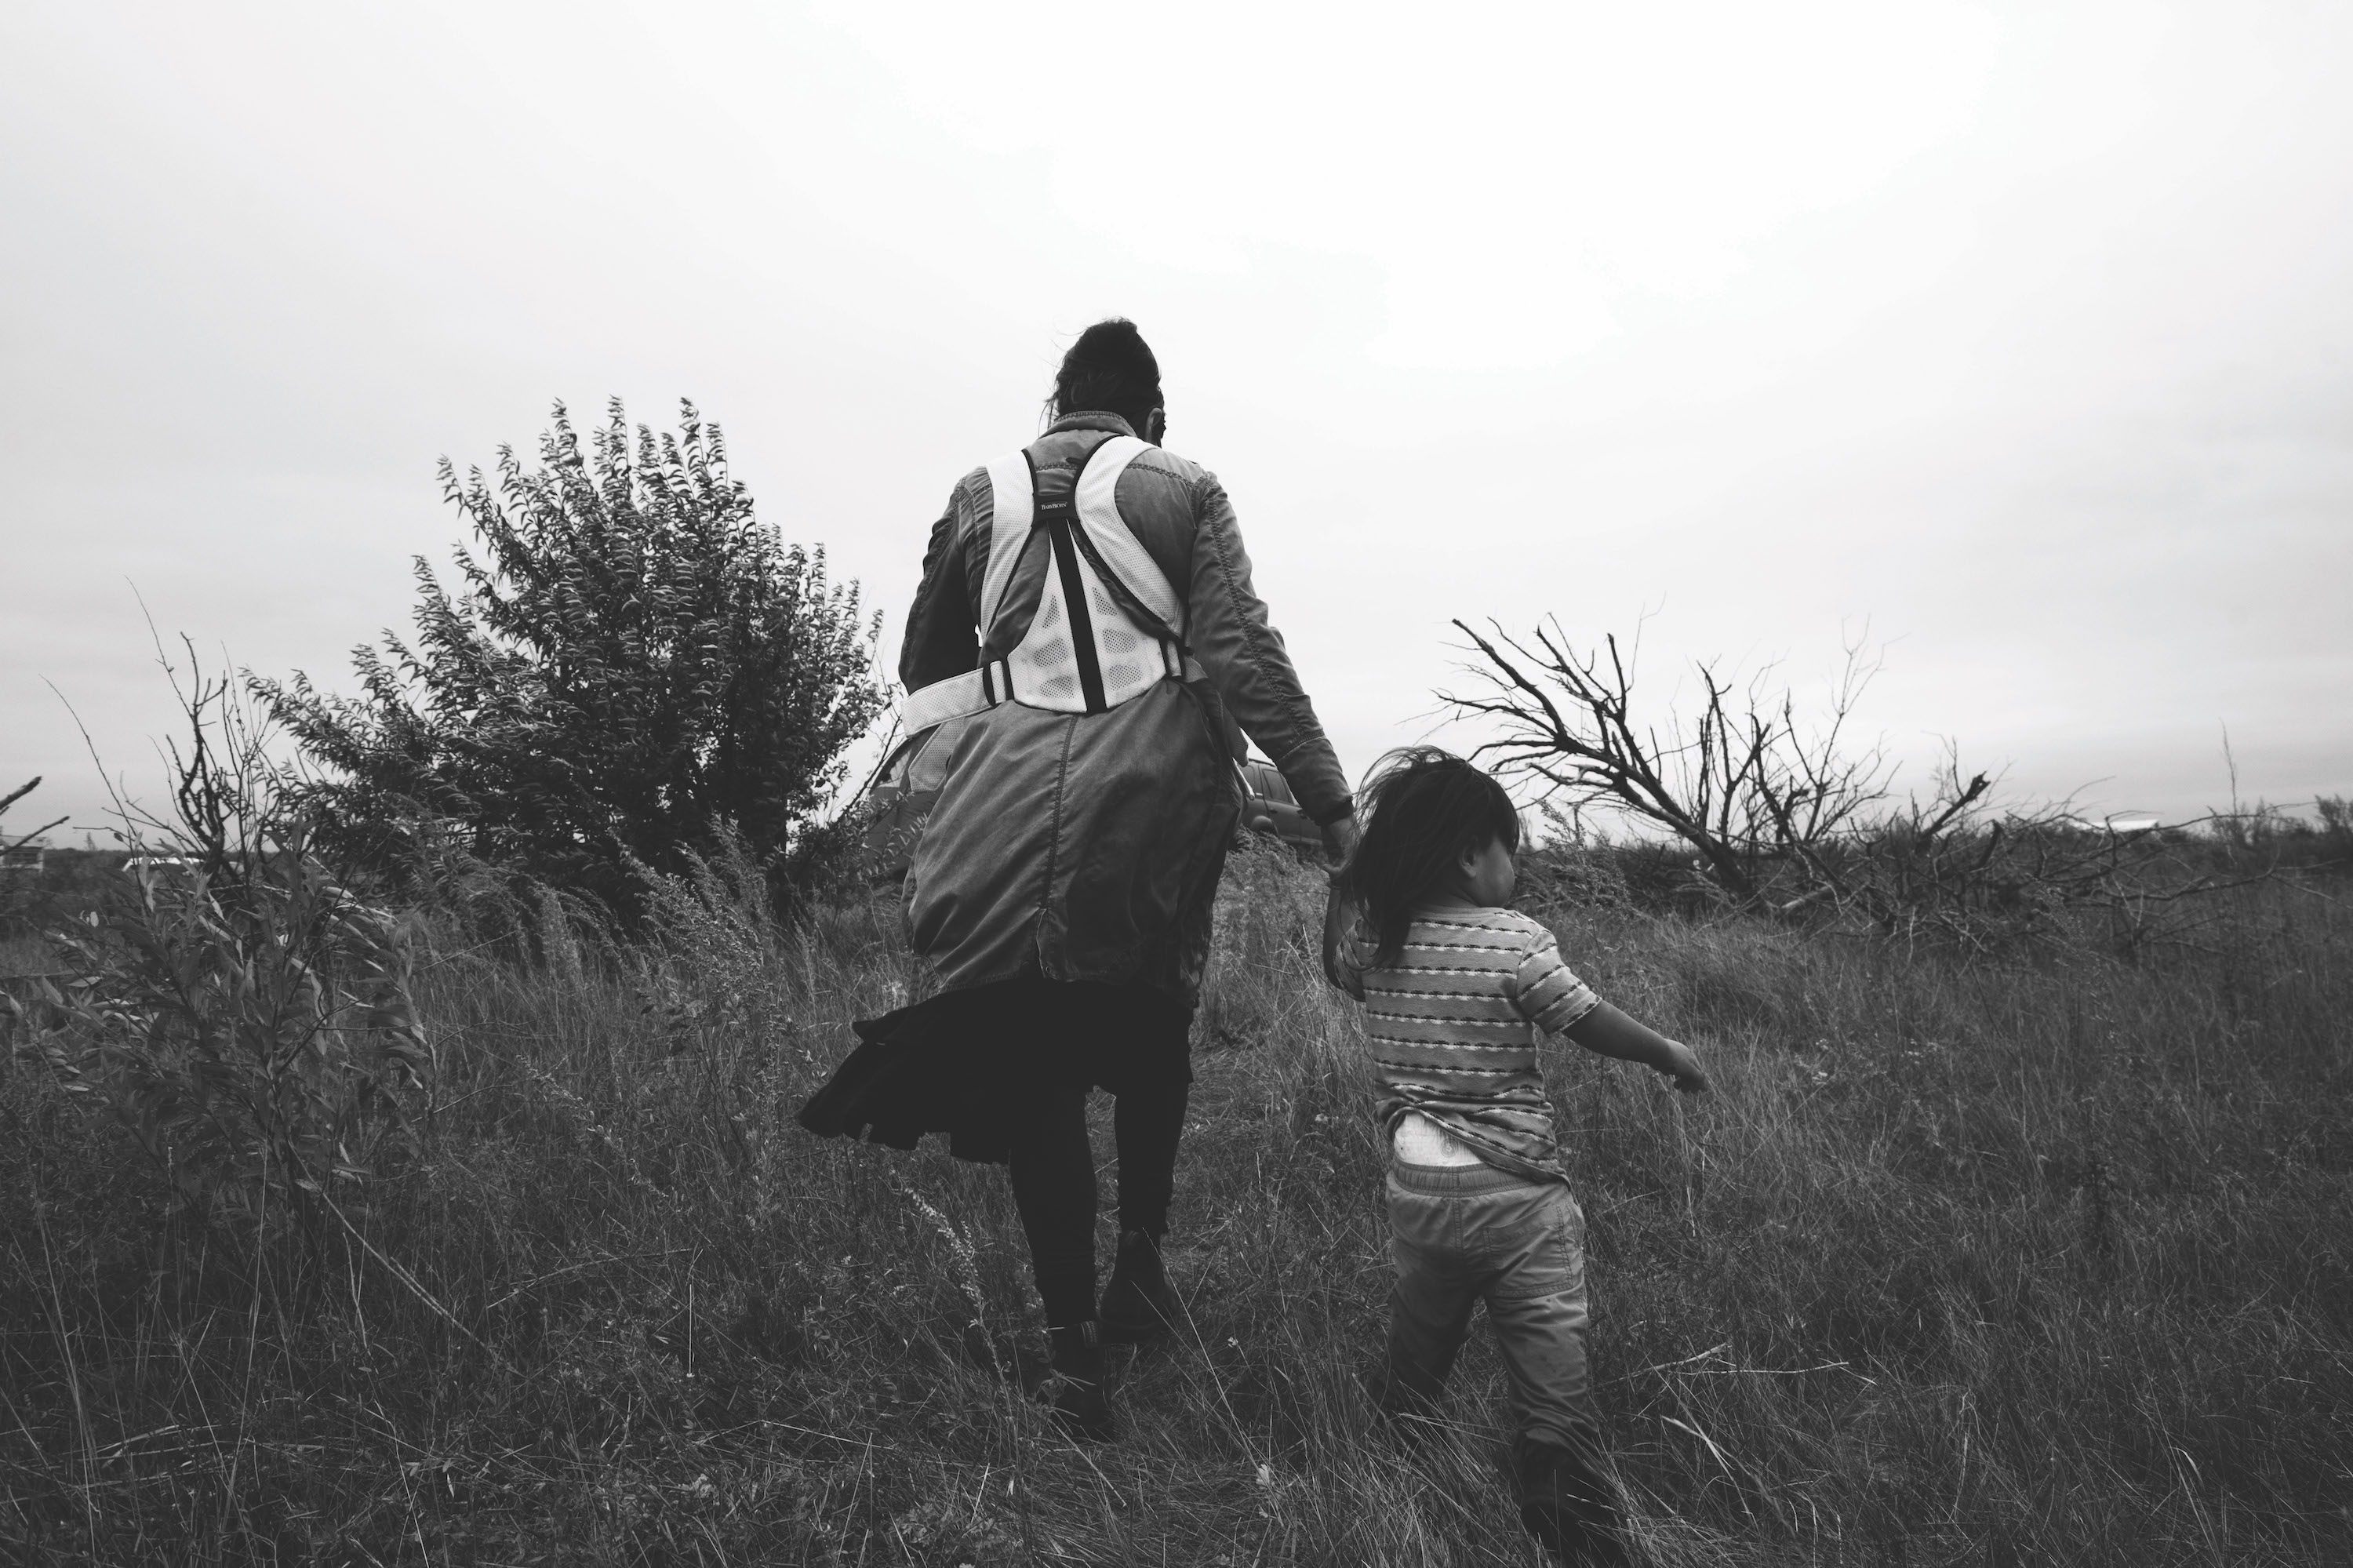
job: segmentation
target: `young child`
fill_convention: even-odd
[[[1473,1301],[1484,1301],[1509,1381],[1514,1473],[1524,1523],[1565,1562],[1606,1564],[1628,1562],[1581,1337],[1588,1318],[1582,1255],[1584,1222],[1562,1168],[1538,1048],[1542,1034],[1564,1034],[1587,1050],[1654,1067],[1686,1093],[1708,1086],[1695,1054],[1603,1001],[1566,967],[1548,929],[1507,907],[1515,885],[1518,815],[1501,786],[1470,763],[1432,747],[1395,753],[1360,797],[1363,837],[1335,883],[1325,942],[1327,974],[1365,1004],[1382,1127],[1393,1152],[1386,1188],[1396,1275],[1380,1403],[1391,1414],[1415,1411],[1438,1393],[1466,1337]]]

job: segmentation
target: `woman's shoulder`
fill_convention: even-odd
[[[1159,447],[1149,447],[1131,460],[1120,478],[1123,503],[1141,498],[1137,493],[1155,491],[1194,503],[1208,493],[1219,491],[1217,477],[1201,464]]]
[[[1214,477],[1203,464],[1157,446],[1149,446],[1130,461],[1130,470],[1167,474],[1188,483]]]
[[[993,512],[994,492],[987,467],[983,465],[972,469],[956,481],[950,493],[942,520],[962,531],[968,530],[977,521],[988,518]]]
[[[959,478],[951,493],[951,501],[962,503],[987,503],[994,496],[988,464],[981,464],[971,469]]]

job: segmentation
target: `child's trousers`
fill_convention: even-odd
[[[1541,1474],[1567,1493],[1573,1510],[1601,1529],[1616,1524],[1615,1496],[1606,1478],[1600,1425],[1582,1339],[1588,1319],[1583,1256],[1584,1217],[1565,1183],[1535,1181],[1487,1166],[1437,1167],[1395,1162],[1386,1183],[1395,1270],[1384,1404],[1398,1410],[1427,1403],[1439,1393],[1467,1336],[1473,1303],[1484,1301],[1508,1378],[1514,1456],[1525,1489]]]

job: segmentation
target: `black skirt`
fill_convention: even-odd
[[[1039,1104],[1057,1091],[1101,1087],[1115,1095],[1179,1087],[1192,1082],[1189,1057],[1190,1009],[1166,993],[1145,987],[1026,979],[950,991],[852,1026],[860,1043],[797,1112],[801,1126],[818,1136],[852,1138],[909,1150],[927,1133],[944,1134],[955,1159],[1007,1163],[1016,1129],[1029,1125]]]

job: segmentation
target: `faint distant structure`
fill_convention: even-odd
[[[2048,825],[2054,828],[2092,834],[2124,834],[2147,832],[2160,826],[2160,817],[2152,813],[2136,811],[2111,814],[2104,818],[2088,818],[2078,814],[2063,813],[2049,818]]]
[[[4,830],[0,830],[0,872],[39,872],[45,860],[48,830],[63,825],[69,819],[61,816],[33,829],[30,832],[11,836]],[[4,816],[10,808],[37,789],[43,780],[39,775],[24,784],[0,796],[0,816]]]

